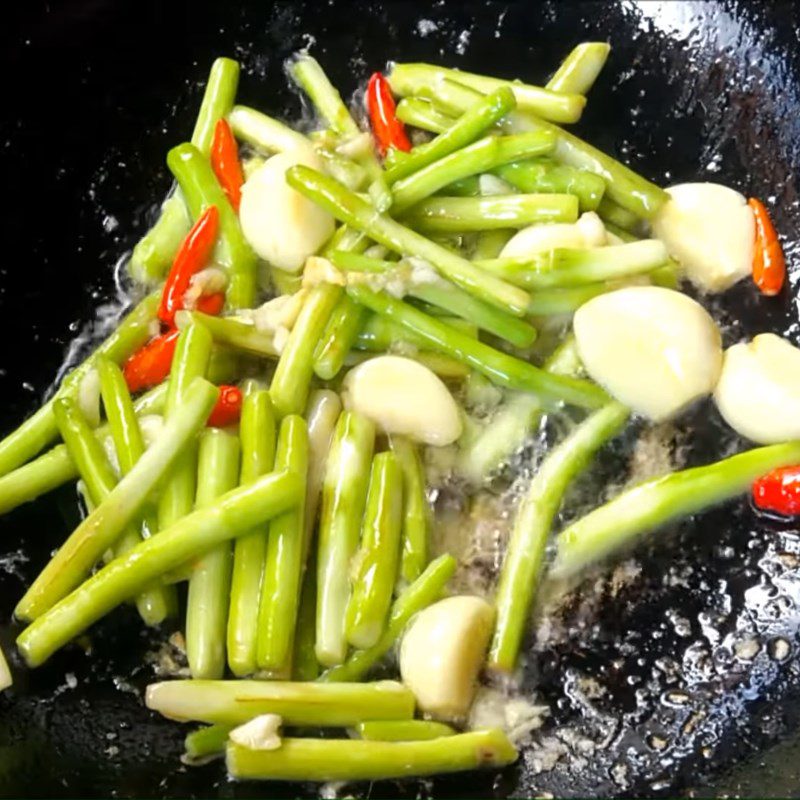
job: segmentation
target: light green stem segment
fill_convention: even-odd
[[[150,285],[162,279],[171,265],[182,241],[190,229],[191,219],[184,199],[180,192],[173,192],[164,203],[156,223],[135,246],[129,266],[130,275],[138,282]],[[226,58],[218,58],[213,62],[193,133],[191,142],[205,157],[209,154],[217,121],[228,114],[233,105],[238,85],[240,67],[236,61]]]
[[[391,742],[406,741],[422,741],[455,735],[456,731],[450,726],[443,723],[427,720],[377,720],[375,721],[362,722],[355,726],[355,731],[362,740]]]
[[[570,194],[510,194],[475,197],[432,197],[417,204],[404,218],[404,222],[416,230],[427,233],[456,233],[526,227],[533,224],[558,222],[571,223],[577,220],[579,212],[578,197]]]
[[[13,678],[4,653],[0,647],[0,693],[13,685]]]
[[[754,480],[774,469],[800,462],[800,442],[793,442],[756,448],[705,466],[680,471],[644,482],[624,492],[570,525],[557,537],[557,555],[548,576],[557,579],[570,578],[587,566],[602,559],[646,533],[679,519],[704,510],[747,491]]]
[[[306,404],[313,371],[314,352],[335,307],[343,292],[340,286],[323,283],[314,287],[307,296],[279,359],[271,384],[270,393],[278,417],[302,413]]]
[[[402,96],[419,94],[426,89],[434,95],[442,81],[450,80],[469,87],[484,94],[505,86],[513,90],[519,109],[530,111],[555,122],[568,123],[575,122],[579,120],[586,102],[581,94],[557,92],[517,81],[509,81],[453,69],[448,69],[429,64],[417,63],[395,64],[388,76],[392,89],[395,93]]]
[[[292,678],[296,681],[313,681],[318,678],[320,666],[316,658],[315,647],[316,625],[316,567],[313,561],[307,565],[302,589],[293,649],[292,668]]]
[[[429,240],[385,215],[377,213],[368,203],[332,179],[300,164],[287,171],[287,183],[333,214],[337,219],[363,232],[373,240],[400,254],[416,256],[426,260],[446,277],[477,297],[505,309],[518,316],[522,316],[529,299],[525,292],[485,273],[464,259]]]
[[[362,286],[352,285],[347,288],[352,297],[375,312],[394,320],[430,343],[431,348],[452,357],[483,374],[496,384],[508,388],[531,392],[540,396],[543,401],[548,403],[562,401],[582,407],[595,408],[606,403],[607,397],[601,389],[587,381],[569,377],[552,375],[528,363],[476,341],[407,304],[383,294],[376,293]]]
[[[193,566],[188,588],[186,619],[186,651],[192,678],[217,679],[223,676],[226,663],[225,643],[232,564],[232,550],[230,542],[226,542],[201,555]],[[238,435],[222,429],[210,428],[201,434],[199,447],[196,509],[212,507],[218,498],[238,485],[240,448]]]
[[[529,307],[530,316],[554,316],[572,313],[589,300],[603,293],[610,291],[615,287],[615,283],[588,283],[584,285],[568,288],[557,288],[532,292]]]
[[[635,213],[627,208],[620,205],[609,197],[604,197],[597,209],[598,215],[603,219],[604,223],[618,226],[628,233],[635,233],[641,229],[641,221],[639,216]]]
[[[424,349],[427,344],[426,340],[414,336],[411,331],[385,317],[370,313],[355,343],[356,349],[374,352],[391,352],[397,343],[406,343],[418,351],[408,357],[418,358],[421,354],[419,348]],[[439,321],[473,339],[478,339],[478,329],[475,325],[460,318],[440,317]]]
[[[495,258],[499,256],[505,246],[516,232],[511,229],[502,228],[479,232],[472,255],[473,260],[486,259]]]
[[[79,366],[70,372],[63,380],[58,394],[73,395],[88,371],[93,368],[96,358],[102,355],[118,363],[123,361],[150,338],[150,326],[156,315],[160,297],[153,293],[139,303],[121,322],[110,336]],[[33,415],[0,442],[0,477],[5,475],[34,457],[58,437],[58,430],[53,413],[51,400],[46,403]]]
[[[212,349],[212,336],[202,324],[192,323],[182,329],[179,335],[172,363],[165,406],[165,420],[169,421],[176,415],[180,415],[188,388],[195,379],[206,377]],[[171,474],[162,489],[158,502],[158,530],[165,529],[190,512],[194,508],[197,474],[197,443],[193,442],[177,459]]]
[[[173,569],[283,512],[301,500],[300,483],[296,475],[285,471],[266,475],[249,485],[229,492],[211,507],[197,510],[158,535],[145,540],[128,553],[114,560],[25,629],[17,640],[17,646],[30,667],[38,666],[57,650],[126,599],[133,596],[160,576]],[[210,409],[215,399],[215,390],[207,395]],[[146,463],[151,448],[140,461],[139,465]]]
[[[350,781],[418,777],[471,770],[479,768],[496,769],[514,762],[518,754],[502,729],[489,729],[424,741],[386,742],[352,739],[283,739],[280,747],[274,750],[252,750],[230,742],[227,748],[226,761],[228,771],[235,779],[246,780]]]
[[[586,42],[576,46],[564,60],[545,88],[551,91],[586,95],[591,88],[602,69],[608,57],[610,50],[610,44],[603,42]]]
[[[279,715],[286,726],[350,726],[362,721],[377,719],[400,720],[413,718],[415,701],[411,692],[396,681],[330,684],[277,681],[237,680],[219,681],[173,680],[148,685],[145,698],[147,707],[171,719],[235,726],[245,723],[257,716],[268,713]]]
[[[372,464],[359,549],[355,556],[352,572],[352,587],[345,619],[347,639],[352,646],[363,649],[371,647],[378,641],[385,627],[397,577],[402,523],[403,497],[403,474],[396,458],[390,451],[375,455]]]
[[[224,753],[231,727],[226,725],[210,725],[191,732],[185,737],[184,746],[186,756],[192,760],[200,760],[216,755],[223,755]]]
[[[192,321],[203,325],[210,333],[215,343],[229,347],[242,352],[261,357],[275,358],[278,354],[271,335],[258,331],[254,325],[237,320],[231,317],[226,318],[210,316],[196,311],[179,311],[176,315],[176,322],[179,329],[186,327]]]
[[[474,175],[486,172],[500,165],[520,159],[547,154],[555,147],[555,136],[549,133],[545,134],[538,133],[507,136],[488,136],[430,163],[394,183],[392,189],[394,200],[392,210],[393,215],[399,214],[453,182]]]
[[[416,446],[409,440],[401,436],[390,436],[390,446],[397,459],[402,471],[403,481],[402,535],[400,576],[403,583],[410,584],[420,576],[428,563],[428,545],[430,518],[430,513],[425,490],[425,476],[419,452]]]
[[[100,358],[97,362],[103,405],[122,477],[127,475],[145,452],[145,446],[134,406],[121,369],[108,359]],[[177,595],[171,587],[154,584],[137,597],[137,608],[142,619],[147,625],[157,625],[177,610]],[[153,507],[146,507],[141,524],[142,532],[132,529],[122,535],[115,548],[115,555],[120,555],[139,543],[146,527],[150,533],[156,529]]]
[[[228,663],[233,673],[238,676],[252,674],[257,669],[258,612],[266,553],[268,528],[261,526],[236,539],[227,634]],[[242,458],[241,471],[241,485],[246,486],[273,469],[276,444],[276,427],[275,416],[269,392],[255,382],[249,382],[245,388],[240,424]]]
[[[557,248],[526,258],[500,258],[476,263],[482,268],[520,286],[536,290],[570,287],[618,279],[650,272],[668,263],[669,255],[665,245],[658,239],[648,239],[617,245],[586,249]]]
[[[270,153],[282,152],[296,150],[311,150],[313,146],[311,142],[307,137],[284,124],[260,112],[246,106],[238,105],[233,108],[228,117],[232,130],[236,137],[258,149]]]
[[[168,421],[157,441],[143,455],[134,467],[114,488],[103,502],[77,527],[40,574],[16,607],[15,614],[19,619],[31,620],[41,616],[82,582],[104,553],[139,514],[148,498],[169,472],[178,457],[194,438],[205,422],[218,396],[218,389],[202,379],[197,379],[187,392],[181,410]],[[146,583],[134,589],[145,588]],[[138,551],[138,545],[131,553]]]
[[[32,461],[0,478],[0,514],[6,513],[14,508],[56,488],[78,477],[77,469],[65,446],[61,444]],[[167,387],[165,383],[138,397],[134,404],[136,415],[157,414],[162,411]],[[101,442],[109,434],[108,425],[102,425],[94,432]]]
[[[407,125],[417,127],[423,130],[438,134],[443,134],[449,131],[455,121],[453,117],[442,112],[427,98],[419,97],[406,97],[399,102],[396,109],[396,117]],[[394,163],[387,170],[387,176],[394,168]]]
[[[535,475],[517,510],[501,573],[495,600],[497,619],[488,659],[490,668],[509,673],[514,670],[531,608],[538,586],[547,543],[555,516],[572,481],[586,467],[596,451],[620,430],[629,416],[629,410],[617,403],[610,403],[583,422],[557,447],[547,456]]]
[[[510,87],[501,87],[475,103],[455,122],[447,118],[445,132],[428,143],[417,146],[405,157],[399,159],[386,170],[387,180],[393,184],[427,167],[468,146],[516,106],[516,101]],[[402,105],[415,102],[407,98],[401,102],[397,110],[399,117]],[[417,121],[403,120],[419,126]],[[431,107],[430,112],[435,116],[437,112]],[[422,100],[417,102],[428,103]]]
[[[323,482],[317,558],[317,611],[316,652],[318,661],[325,666],[341,664],[346,657],[345,614],[350,594],[349,577],[351,561],[357,549],[361,523],[366,500],[369,469],[374,447],[375,429],[372,422],[358,414],[346,411],[341,414],[334,433]]]
[[[309,465],[309,441],[307,424],[301,416],[291,415],[284,418],[281,424],[275,458],[276,468],[289,470],[300,476],[303,486],[303,497],[298,506],[273,519],[270,524],[258,620],[257,667],[276,677],[291,678],[292,648],[296,626],[306,558],[305,527],[306,484]]]
[[[457,563],[452,556],[445,554],[432,561],[417,579],[404,590],[394,602],[387,627],[377,643],[371,648],[354,651],[344,663],[328,670],[320,676],[320,681],[336,683],[361,680],[389,651],[401,636],[411,618],[417,613],[439,599],[446,585],[456,570]]]
[[[331,314],[326,328],[315,349],[313,367],[317,376],[323,380],[332,380],[339,372],[362,327],[366,317],[366,311],[344,293],[339,299]]]
[[[257,282],[256,257],[243,235],[238,217],[219,183],[207,158],[192,144],[185,143],[171,149],[167,156],[168,167],[178,182],[193,219],[197,219],[210,204],[216,206],[219,213],[219,231],[214,260],[227,270],[229,280],[226,295],[227,304],[231,309],[250,308],[255,304]]]

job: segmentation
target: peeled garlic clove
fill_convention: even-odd
[[[714,399],[721,414],[728,424],[741,435],[760,444],[770,444],[800,438],[800,349],[772,333],[758,335],[749,343],[736,344],[725,351],[721,375],[714,393]]]
[[[453,443],[461,435],[462,423],[457,405],[444,383],[430,369],[411,359],[398,356],[380,356],[364,362],[350,371],[343,382],[343,402],[346,409],[355,411],[370,419],[387,434],[405,435],[424,444],[442,446]]]
[[[286,171],[298,163],[320,170],[323,166],[314,152],[303,150],[292,150],[271,157],[249,177],[243,186],[239,214],[244,236],[257,254],[273,266],[283,270],[297,273],[303,266],[307,257],[313,255],[332,234],[335,226],[333,216],[287,185],[285,178]]]
[[[281,747],[280,729],[282,724],[282,718],[275,714],[264,714],[256,717],[244,724],[237,727],[230,731],[229,738],[232,742],[251,750],[274,750]]]
[[[526,258],[556,248],[585,248],[606,245],[606,232],[601,220],[594,212],[585,212],[575,224],[557,223],[536,224],[520,230],[508,241],[501,252],[500,257],[509,257]]]
[[[702,306],[682,293],[661,287],[639,286],[620,289],[594,298],[579,308],[574,317],[574,328],[579,355],[588,374],[620,402],[655,421],[665,420],[675,416],[691,403],[713,391],[720,373],[722,359],[721,338],[717,326]]]
[[[721,292],[751,273],[754,249],[755,225],[753,215],[744,196],[728,187],[713,183],[686,183],[667,188],[670,200],[662,206],[652,223],[653,234],[663,241],[672,255],[681,263],[689,279],[698,287],[708,292]]]
[[[475,596],[454,596],[439,601],[420,612],[413,620],[402,640],[399,661],[402,681],[414,694],[420,711],[436,718],[450,721],[462,719],[467,715],[477,687],[477,677],[485,656],[494,623],[494,608],[482,598]]]

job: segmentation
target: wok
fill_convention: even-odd
[[[117,258],[143,233],[169,183],[163,157],[170,146],[187,137],[211,58],[225,53],[243,61],[242,99],[277,115],[296,116],[300,106],[281,73],[282,60],[296,49],[310,45],[345,94],[388,59],[423,60],[541,81],[576,42],[588,39],[609,40],[614,49],[577,130],[660,184],[703,178],[721,181],[749,195],[774,199],[774,220],[786,239],[789,266],[797,268],[800,216],[795,175],[800,163],[800,15],[792,3],[700,2],[411,2],[161,3],[154,0],[33,1],[8,5],[1,33],[5,100],[0,115],[0,172],[6,197],[0,217],[4,255],[0,264],[0,426],[4,432],[34,410],[66,355],[72,363],[101,330],[96,311],[118,296]],[[503,774],[471,774],[430,781],[374,784],[363,792],[373,797],[578,796],[649,796],[740,791],[757,796],[798,794],[796,751],[791,744],[800,709],[798,638],[800,612],[800,530],[763,521],[739,500],[689,522],[637,550],[625,571],[585,583],[564,609],[567,635],[554,634],[529,658],[524,677],[553,711],[533,746]],[[316,796],[316,786],[230,784],[220,763],[189,769],[179,763],[183,729],[145,711],[140,690],[154,675],[144,656],[165,633],[144,633],[132,611],[122,608],[93,630],[91,655],[72,647],[32,674],[18,668],[14,690],[0,696],[0,796]],[[9,615],[22,591],[77,519],[74,489],[66,488],[0,520],[0,640],[8,647],[15,634]],[[790,289],[777,299],[762,298],[746,283],[729,292],[719,304],[726,342],[769,329],[798,338],[795,270]],[[702,406],[687,422],[687,463],[704,463],[740,445],[720,426],[711,406]],[[544,771],[542,741],[560,758]],[[759,761],[773,758],[768,785]],[[769,747],[788,738],[773,757]]]

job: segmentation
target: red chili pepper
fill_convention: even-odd
[[[382,156],[391,146],[407,153],[411,148],[411,144],[406,134],[404,125],[396,116],[396,107],[388,82],[380,72],[375,72],[369,79],[366,96],[367,107],[373,133]]]
[[[220,119],[216,124],[210,154],[211,164],[219,182],[235,210],[238,210],[241,199],[241,189],[244,182],[243,174],[238,155],[238,147],[234,136],[228,123],[225,119]]]
[[[168,326],[173,327],[175,313],[184,307],[184,296],[190,285],[192,276],[206,265],[211,255],[216,242],[219,223],[219,215],[216,206],[209,206],[197,220],[183,241],[176,255],[164,286],[158,316]]]
[[[785,259],[778,238],[776,231],[766,208],[758,199],[750,198],[747,203],[753,211],[756,227],[756,234],[752,273],[754,282],[762,294],[769,296],[777,295],[782,288],[786,277]]]
[[[225,427],[234,423],[239,420],[242,404],[242,393],[238,387],[229,385],[220,386],[220,391],[218,399],[208,418],[207,425],[215,427]]]
[[[195,304],[195,310],[212,316],[216,316],[220,314],[225,304],[225,292],[218,292],[207,295],[201,295],[197,300]]]
[[[792,516],[800,514],[800,464],[776,469],[754,482],[752,489],[752,495],[755,506],[760,509],[786,516]]]
[[[136,392],[160,384],[169,374],[179,332],[178,330],[172,330],[154,338],[128,358],[123,368],[123,372],[128,387],[131,392]]]

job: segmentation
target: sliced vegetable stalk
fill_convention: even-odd
[[[608,57],[610,50],[610,44],[603,42],[586,42],[578,45],[571,51],[561,64],[556,72],[546,85],[547,90],[559,92],[586,95],[591,88],[602,69]]]
[[[185,737],[184,746],[186,756],[191,760],[198,761],[217,755],[223,756],[231,727],[224,725],[210,725],[191,732]]]
[[[455,735],[456,731],[450,726],[446,724],[429,720],[383,720],[363,722],[355,726],[355,731],[361,739],[373,741],[420,741]]]
[[[292,679],[296,681],[315,681],[319,675],[320,667],[316,657],[315,648],[316,614],[316,563],[312,560],[306,568],[301,595],[294,641],[292,663]]]
[[[232,317],[218,318],[196,311],[180,311],[176,316],[176,324],[180,330],[191,323],[201,324],[209,331],[215,343],[254,356],[274,358],[278,355],[272,336],[257,330],[254,325],[238,320]]]
[[[555,163],[549,159],[528,159],[496,167],[492,173],[521,192],[528,193],[563,193],[575,195],[578,199],[581,212],[598,210],[602,207],[606,184],[601,176],[572,167]],[[638,225],[638,218],[634,216],[634,221]]]

